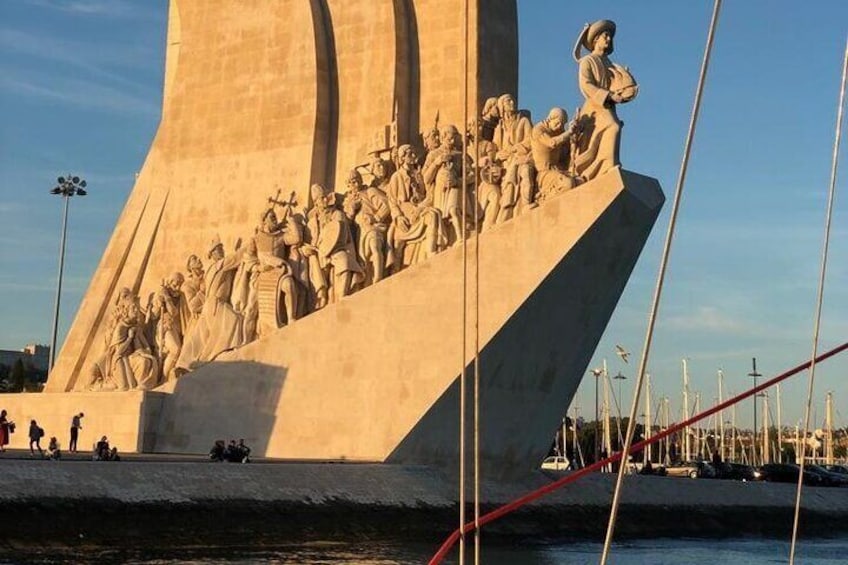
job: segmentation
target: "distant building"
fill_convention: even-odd
[[[44,372],[48,371],[50,346],[36,344],[27,344],[22,350],[0,350],[0,365],[4,365],[11,368],[19,358],[25,367],[34,369]]]

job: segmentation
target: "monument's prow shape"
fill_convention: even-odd
[[[355,294],[261,340],[225,354],[180,379],[162,409],[155,444],[156,452],[204,452],[214,437],[245,437],[267,456],[302,459],[370,461],[448,465],[457,457],[458,379],[462,363],[462,246],[457,246]],[[573,395],[665,199],[656,180],[616,169],[468,242],[470,274],[476,245],[480,244],[481,452],[489,470],[532,469],[545,455],[564,408]],[[472,363],[474,337],[469,323],[466,362]],[[469,322],[473,317],[474,291],[469,274]]]

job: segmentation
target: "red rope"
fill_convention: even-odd
[[[622,460],[622,452],[618,452],[609,457],[577,471],[529,493],[480,517],[479,523],[481,527],[510,513],[517,509],[538,499],[599,469],[605,465]],[[638,452],[648,445],[656,442],[688,426],[728,407],[752,396],[806,369],[812,364],[807,361],[761,384],[669,428],[647,439],[632,445],[629,453]],[[460,530],[456,529],[445,541],[429,562],[429,565],[437,565],[441,563],[460,537]],[[816,358],[814,362],[819,363],[848,349],[848,341],[839,346],[824,353]],[[475,526],[474,522],[468,522],[462,529],[462,533],[473,531]]]

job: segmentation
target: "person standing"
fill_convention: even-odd
[[[38,449],[39,454],[43,457],[43,451],[40,445],[40,440],[44,434],[44,430],[38,426],[36,420],[31,420],[29,431],[29,447],[32,455],[34,455],[34,447]]]
[[[12,430],[11,424],[7,418],[7,412],[4,408],[0,413],[0,452],[5,452],[5,446],[8,445],[10,438],[10,434]]]
[[[80,412],[80,413],[73,416],[71,425],[70,432],[69,452],[73,453],[77,452],[77,444],[79,432],[81,428],[81,420],[84,416],[84,413]]]

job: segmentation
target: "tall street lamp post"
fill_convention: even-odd
[[[753,431],[752,454],[753,462],[755,466],[757,462],[757,430],[758,432],[757,423],[757,397],[760,395],[754,395],[753,400]],[[757,383],[757,378],[762,376],[757,370],[756,360],[755,356],[752,360],[752,371],[747,376],[754,378],[754,386],[756,389]]]
[[[51,342],[48,375],[52,372],[56,355],[56,348],[61,292],[63,273],[67,223],[68,211],[70,198],[74,196],[85,196],[87,183],[79,177],[70,176],[57,178],[58,184],[49,193],[62,196],[64,204],[59,254],[59,266]]]
[[[622,408],[623,404],[622,391],[622,381],[627,379],[627,377],[619,371],[618,374],[612,377],[613,379],[618,381],[618,402],[617,404],[619,423],[622,419]]]

